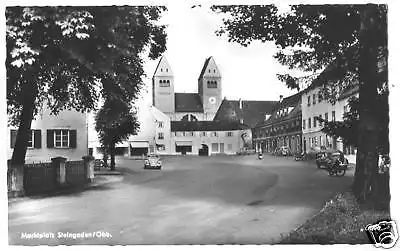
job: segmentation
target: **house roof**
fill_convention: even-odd
[[[228,100],[224,99],[221,104],[214,118],[214,121],[239,121],[243,118],[243,123],[251,128],[255,127],[258,121],[264,120],[266,114],[271,114],[274,106],[279,102],[275,101],[262,101],[242,100],[242,109],[240,109],[240,100]]]
[[[181,131],[227,131],[240,130],[247,129],[249,128],[245,125],[241,124],[237,122],[217,121],[171,121],[171,130],[172,132]]]
[[[175,112],[203,112],[203,107],[201,99],[198,93],[175,93]]]
[[[338,100],[342,100],[346,98],[359,92],[359,87],[358,85],[356,86],[352,86],[344,90],[343,91],[339,97]]]
[[[302,91],[291,96],[284,98],[282,101],[275,105],[272,113],[268,120],[264,121],[259,121],[257,127],[259,126],[263,126],[268,125],[282,121],[301,115],[301,99]],[[293,107],[293,109],[288,113],[284,115],[280,116],[279,117],[278,113],[281,109],[290,108],[288,107]]]

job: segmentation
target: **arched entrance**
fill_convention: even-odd
[[[209,154],[209,149],[207,145],[205,144],[200,145],[202,146],[199,150],[199,156],[208,156]]]

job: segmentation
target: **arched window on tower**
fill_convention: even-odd
[[[217,81],[207,81],[207,88],[217,88]]]
[[[160,87],[169,87],[170,85],[170,84],[169,80],[160,80]]]

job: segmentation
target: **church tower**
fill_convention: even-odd
[[[198,92],[201,98],[206,119],[207,120],[213,120],[214,117],[222,101],[222,93],[221,78],[221,74],[212,56],[206,59],[206,60],[203,66],[202,70],[198,79]]]
[[[152,92],[153,106],[165,113],[168,114],[174,113],[175,109],[175,105],[174,82],[174,78],[172,70],[165,56],[163,56],[160,60],[157,66],[154,74],[152,80]]]

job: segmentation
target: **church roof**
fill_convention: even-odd
[[[242,109],[240,109],[240,100],[228,100],[224,99],[221,104],[214,118],[214,121],[239,121],[243,118],[243,123],[253,129],[259,121],[264,120],[266,114],[271,114],[275,105],[279,102],[277,101],[260,101],[246,100],[242,100]]]
[[[171,130],[172,132],[181,131],[229,131],[238,130],[249,129],[246,125],[238,123],[238,122],[216,121],[171,121]]]
[[[203,76],[210,61],[212,57],[208,57],[210,58],[207,58],[204,64],[200,74],[199,77],[199,79],[203,77],[201,76]]]
[[[198,93],[175,93],[175,112],[203,112],[203,105],[200,97]]]

